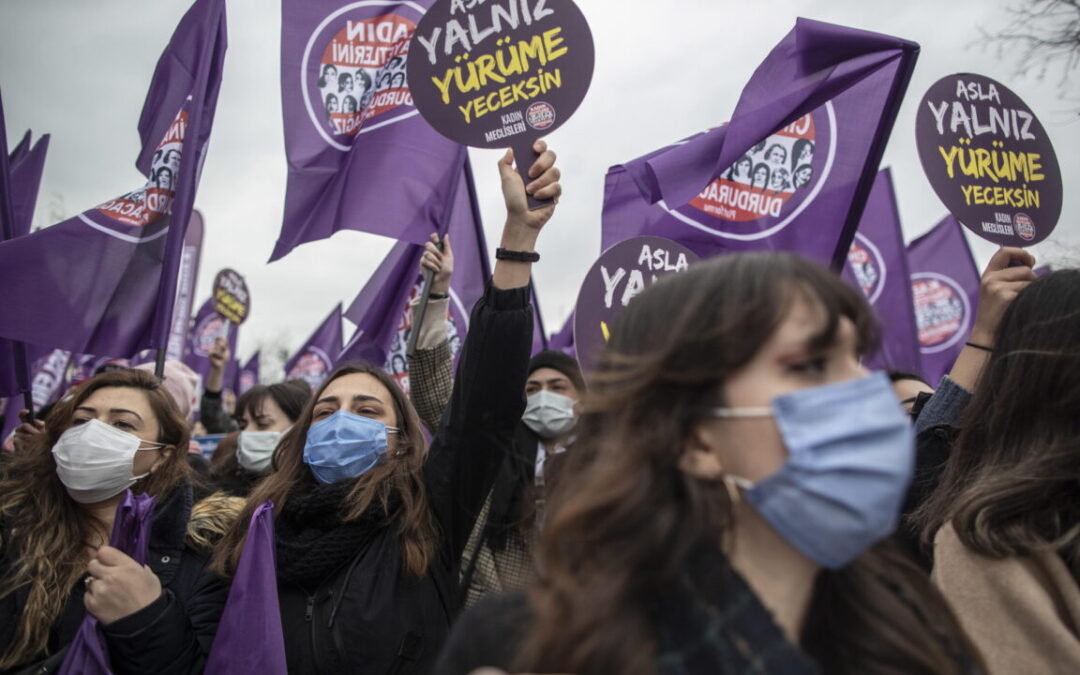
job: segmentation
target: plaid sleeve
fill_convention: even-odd
[[[441,343],[431,349],[417,349],[415,354],[408,359],[411,399],[422,421],[432,434],[437,432],[444,411],[450,398],[453,387],[453,364],[449,341],[444,339]]]

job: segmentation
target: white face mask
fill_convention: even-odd
[[[245,431],[240,432],[237,454],[237,459],[240,466],[247,471],[255,473],[261,473],[267,470],[271,465],[273,454],[284,432],[280,431]]]
[[[96,419],[91,420],[67,429],[52,449],[58,476],[74,501],[85,504],[101,502],[117,495],[148,474],[133,476],[133,463],[136,453],[141,450],[151,450],[164,447],[163,443],[150,442]],[[151,446],[143,448],[142,443]]]
[[[541,390],[527,397],[526,409],[522,419],[524,423],[540,437],[546,439],[553,439],[563,436],[573,428],[576,422],[576,417],[574,412],[575,400],[569,397],[546,390]]]

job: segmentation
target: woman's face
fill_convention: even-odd
[[[768,170],[764,167],[760,167],[754,172],[753,179],[753,184],[765,185],[768,180]]]
[[[778,165],[783,164],[786,159],[786,153],[782,147],[778,146],[772,146],[769,150],[766,156],[766,160],[773,164]]]
[[[809,183],[812,176],[812,172],[811,168],[807,166],[804,166],[798,169],[795,175],[795,187],[802,187]]]
[[[777,168],[773,173],[771,179],[771,187],[775,190],[781,190],[787,187],[787,171],[781,168]]]
[[[740,160],[736,165],[735,175],[740,176],[747,176],[750,174],[752,167],[752,163],[748,160]]]
[[[290,419],[287,415],[270,395],[266,395],[262,400],[253,402],[249,409],[244,411],[238,421],[241,431],[284,431],[290,427],[295,420]]]
[[[366,373],[352,373],[333,380],[324,390],[315,404],[312,421],[314,423],[325,419],[338,410],[343,409],[356,415],[371,418],[392,427],[398,427],[399,423],[390,392],[378,379]],[[391,448],[396,441],[397,435],[390,435],[388,440]]]
[[[339,104],[337,98],[333,96],[327,98],[326,108],[328,113],[335,113],[339,112]]]
[[[812,146],[808,144],[804,144],[801,149],[799,155],[798,159],[797,164],[802,164],[806,163],[810,161],[812,157],[813,150]]]
[[[856,330],[853,322],[845,317],[840,319],[833,342],[822,347],[815,346],[815,340],[827,328],[827,315],[817,300],[809,301],[801,294],[791,304],[789,311],[773,334],[752,359],[729,378],[723,388],[725,408],[769,407],[774,398],[803,389],[854,379],[868,374],[859,361]],[[725,472],[756,482],[775,473],[787,459],[788,452],[773,417],[708,420],[699,426],[697,437],[702,445],[709,448]]]
[[[75,409],[71,422],[73,426],[83,424],[94,418],[151,443],[159,443],[160,431],[159,422],[150,405],[146,395],[143,391],[129,387],[104,387],[95,391]],[[171,453],[172,447],[161,448],[143,443],[133,459],[132,476],[142,475],[156,470]]]

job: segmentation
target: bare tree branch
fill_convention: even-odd
[[[1075,97],[1071,86],[1071,81],[1080,64],[1080,0],[1025,0],[1020,4],[1007,8],[1010,19],[1009,25],[996,31],[980,30],[985,44],[995,44],[997,56],[1015,61],[1017,74],[1043,80],[1052,72],[1059,71],[1058,88],[1063,98]]]

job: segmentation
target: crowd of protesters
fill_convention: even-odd
[[[556,350],[530,355],[533,325],[527,256],[497,260],[485,294],[475,307],[455,371],[447,339],[445,299],[431,301],[409,362],[410,396],[378,366],[342,364],[313,392],[301,381],[256,386],[227,407],[222,384],[228,346],[215,345],[210,375],[200,384],[182,364],[167,364],[162,382],[144,367],[101,373],[75,386],[39,420],[24,420],[10,452],[0,453],[0,673],[59,673],[86,613],[97,618],[114,673],[196,673],[204,670],[256,508],[274,503],[274,565],[288,672],[464,675],[488,667],[511,673],[852,673],[1080,673],[1080,270],[1058,270],[1036,280],[1030,254],[1003,247],[987,265],[971,339],[941,383],[927,383],[916,373],[868,373],[861,358],[876,349],[877,325],[866,299],[839,277],[792,254],[762,253],[720,256],[660,281],[637,296],[619,317],[597,368],[585,378],[574,359]],[[555,206],[529,211],[525,197],[556,198],[562,193],[554,155],[541,143],[526,187],[506,156],[499,164],[507,213],[500,248],[531,253]],[[128,490],[156,497],[146,566],[108,545],[117,506]],[[454,261],[449,242],[432,238],[420,264],[433,272],[434,297],[446,297]],[[193,411],[206,431],[225,435],[209,463],[191,448]]]

